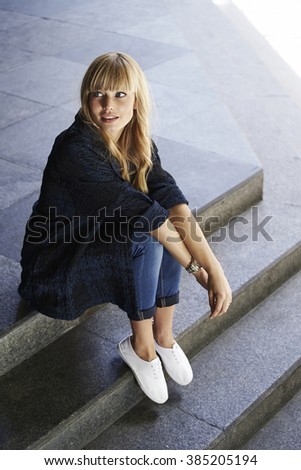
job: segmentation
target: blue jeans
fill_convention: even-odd
[[[174,305],[179,302],[179,287],[182,267],[156,239],[150,235],[145,233],[135,233],[132,237],[132,252],[134,268],[134,277],[138,309],[135,316],[129,314],[129,318],[133,320],[142,320],[152,318],[155,312],[157,307],[166,307]]]

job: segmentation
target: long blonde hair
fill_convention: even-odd
[[[120,165],[122,178],[130,183],[132,174],[133,178],[132,183],[134,187],[146,193],[148,192],[147,181],[147,176],[152,166],[151,154],[152,148],[152,143],[150,135],[150,119],[151,101],[148,86],[143,72],[138,64],[133,58],[126,54],[118,52],[110,52],[96,58],[89,66],[84,76],[81,87],[81,114],[85,121],[89,124],[96,127],[101,134],[112,155],[118,160]],[[110,135],[99,128],[92,118],[89,106],[89,97],[91,93],[101,89],[134,91],[135,95],[135,107],[131,121],[124,128],[118,142],[114,142]]]

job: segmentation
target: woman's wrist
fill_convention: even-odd
[[[206,262],[200,263],[209,275],[214,275],[214,274],[219,272],[223,272],[223,269],[221,265],[218,260],[214,257],[212,257],[214,258],[207,261],[206,259]]]
[[[194,259],[192,256],[191,259],[188,265],[185,266],[185,270],[190,274],[194,274],[198,272],[202,269],[203,269],[203,266],[195,260]]]
[[[210,274],[211,276],[219,273],[223,273],[223,269],[221,265],[217,260],[215,263],[211,264],[210,265],[206,270],[209,276]]]

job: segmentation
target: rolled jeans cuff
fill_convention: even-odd
[[[136,313],[135,318],[133,316],[129,315],[129,319],[137,321],[151,319],[154,315],[156,311],[157,307],[155,304],[153,307],[146,309],[142,310],[138,310]]]
[[[171,306],[175,305],[179,303],[179,292],[177,292],[177,293],[171,296],[159,298],[156,299],[156,305],[148,309],[142,310],[137,311],[137,316],[136,314],[135,318],[128,316],[133,320],[142,320],[151,319],[155,314],[157,307],[162,308]]]
[[[167,297],[157,298],[156,301],[156,306],[160,308],[168,307],[179,303],[179,292],[178,292],[175,294]]]

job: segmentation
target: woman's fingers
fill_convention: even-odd
[[[227,280],[222,270],[216,271],[211,275],[203,269],[195,274],[197,280],[203,287],[207,288],[208,292],[208,298],[211,311],[210,318],[214,318],[223,314],[227,311],[231,303],[232,299],[232,294],[231,289]]]
[[[230,305],[232,300],[232,296],[231,293],[223,294],[214,294],[214,292],[210,293],[212,294],[209,293],[209,302],[211,309],[211,311],[210,318],[214,318],[223,314],[226,313]]]
[[[217,316],[221,313],[223,306],[223,297],[220,295],[213,295],[213,309],[211,306],[211,313],[210,317],[213,318]]]
[[[211,315],[213,314],[215,305],[215,299],[216,301],[215,295],[212,289],[209,289],[208,294],[209,299],[209,303],[211,310]]]

